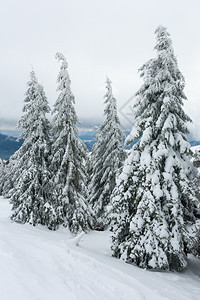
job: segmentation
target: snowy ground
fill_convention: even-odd
[[[109,241],[109,232],[91,232],[83,237],[78,247],[74,243],[70,237],[69,233],[63,228],[56,232],[52,232],[47,229],[40,226],[35,227],[13,223],[9,220],[10,208],[8,201],[0,197],[0,300],[98,300],[191,300],[200,299],[200,259],[190,257],[188,267],[183,273],[155,272],[143,270],[127,264],[110,256]]]

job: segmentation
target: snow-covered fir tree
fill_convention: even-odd
[[[96,142],[93,147],[90,159],[91,159],[91,168],[90,173],[91,181],[89,185],[89,203],[91,204],[96,216],[96,228],[101,229],[108,225],[109,219],[108,214],[110,202],[110,197],[114,188],[116,184],[116,175],[123,163],[125,158],[125,151],[121,148],[123,141],[124,135],[120,127],[120,123],[119,119],[117,115],[117,109],[116,100],[113,96],[111,82],[109,78],[107,78],[106,83],[106,87],[107,91],[104,97],[106,106],[104,111],[105,119],[101,126],[99,128],[96,133]]]
[[[49,229],[56,229],[57,224],[56,217],[52,200],[51,178],[49,168],[48,158],[50,150],[50,125],[46,115],[50,110],[43,88],[37,81],[34,71],[30,72],[30,79],[24,102],[23,115],[18,124],[19,129],[24,130],[19,139],[25,139],[20,149],[14,154],[15,162],[13,177],[14,177],[14,188],[11,199],[12,205],[12,212],[11,219],[20,223],[29,223],[35,225],[40,224],[48,226]]]
[[[14,186],[13,188],[13,184],[14,168],[14,161],[12,157],[10,159],[4,163],[3,173],[4,173],[1,183],[1,186],[2,194],[4,197],[5,198],[10,198],[12,194]]]
[[[200,149],[199,148],[195,150],[193,154],[193,164],[196,168],[200,168]]]
[[[183,101],[186,97],[183,91],[185,83],[182,75],[179,70],[169,34],[164,26],[159,26],[155,32],[157,56],[144,64],[140,70],[144,83],[136,94],[135,113],[135,124],[130,135],[127,139],[127,143],[140,139],[133,147],[129,156],[126,160],[123,170],[117,181],[117,186],[113,194],[113,222],[112,251],[114,256],[120,257],[127,262],[133,263],[144,268],[181,270],[187,265],[186,256],[188,252],[192,252],[193,247],[197,239],[196,231],[199,204],[196,194],[196,181],[194,177],[194,169],[190,160],[190,146],[186,138],[188,132],[187,123],[191,121],[182,109]]]
[[[74,106],[75,101],[71,89],[71,83],[67,68],[69,68],[65,58],[61,53],[57,53],[56,58],[62,63],[58,77],[58,87],[59,95],[53,110],[54,115],[52,127],[52,151],[51,166],[53,174],[54,188],[56,192],[58,224],[62,224],[70,229],[71,232],[76,234],[77,232],[82,230],[86,231],[92,227],[93,219],[91,209],[86,201],[87,197],[87,185],[86,187],[87,175],[85,165],[87,156],[85,144],[79,139],[77,127],[78,120]]]
[[[11,198],[11,197],[15,190],[15,186],[14,183],[17,177],[18,175],[19,177],[20,171],[16,166],[17,162],[17,156],[19,152],[17,151],[5,162],[4,167],[4,176],[3,181],[2,194],[4,198]],[[19,141],[18,139],[17,141]]]
[[[5,178],[5,165],[2,159],[0,157],[0,195],[2,195],[4,182]]]

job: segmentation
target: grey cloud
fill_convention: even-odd
[[[59,65],[55,59],[56,52],[63,52],[69,62],[69,71],[72,82],[72,90],[76,99],[76,109],[80,119],[85,118],[102,119],[104,110],[103,99],[105,92],[105,79],[107,74],[113,83],[114,95],[116,97],[119,109],[134,94],[142,84],[137,71],[140,66],[155,55],[153,49],[155,44],[154,31],[159,24],[166,26],[171,35],[175,52],[181,70],[186,80],[186,94],[189,100],[189,105],[195,107],[200,99],[199,83],[200,63],[200,43],[198,38],[200,25],[199,11],[200,5],[198,0],[170,0],[166,1],[154,0],[135,1],[131,0],[104,0],[100,1],[86,0],[77,0],[73,1],[63,0],[17,0],[10,0],[1,2],[2,16],[0,20],[1,40],[1,59],[0,86],[1,103],[0,118],[8,119],[18,119],[21,114],[28,76],[33,66],[40,82],[44,85],[51,107],[56,99],[56,80],[59,69]],[[195,120],[197,116],[191,110],[186,108],[188,112],[192,113],[191,117]]]

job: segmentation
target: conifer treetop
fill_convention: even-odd
[[[104,97],[105,100],[104,103],[107,104],[104,110],[105,119],[101,126],[99,128],[96,134],[97,139],[99,135],[102,136],[105,134],[112,135],[114,130],[117,136],[117,134],[121,135],[121,140],[123,137],[123,135],[121,131],[118,127],[120,126],[120,122],[117,113],[117,105],[116,100],[113,95],[112,88],[112,81],[106,75],[106,87],[107,91]]]
[[[66,61],[66,59],[64,55],[60,53],[56,53],[56,60],[57,58],[59,62],[61,61],[60,71],[59,72],[57,80],[58,84],[57,91],[59,91],[59,94],[57,99],[54,105],[54,108],[52,112],[54,114],[55,112],[53,123],[53,127],[52,129],[54,133],[53,135],[60,136],[60,129],[64,127],[65,129],[63,132],[65,131],[67,133],[69,129],[69,123],[75,134],[77,134],[77,130],[76,125],[79,121],[74,108],[73,104],[75,103],[75,99],[73,94],[71,90],[71,82],[69,74],[67,69],[68,65]]]
[[[72,93],[70,88],[71,82],[69,74],[67,68],[68,70],[68,64],[65,57],[62,53],[57,53],[56,55],[56,59],[57,59],[59,63],[61,60],[61,65],[57,80],[58,84],[57,91],[61,90],[61,95],[64,96],[65,94],[69,97],[66,98],[74,103],[75,103],[75,99]],[[65,92],[62,92],[63,91]]]
[[[155,31],[156,39],[156,44],[155,49],[157,49],[159,51],[170,49],[170,50],[172,53],[174,52],[172,46],[172,41],[170,37],[170,35],[167,31],[166,27],[159,25]]]
[[[68,66],[68,64],[65,57],[62,53],[58,52],[57,52],[55,56],[55,58],[59,60],[60,61],[61,59],[66,66],[67,68]]]
[[[170,122],[177,122],[178,130],[185,134],[189,133],[187,126],[187,122],[192,122],[189,116],[186,115],[182,108],[183,104],[183,100],[187,100],[187,99],[183,90],[185,86],[185,81],[183,76],[179,69],[172,45],[172,42],[169,34],[164,26],[160,26],[155,30],[156,44],[155,48],[157,51],[156,57],[148,61],[139,69],[140,75],[143,79],[144,83],[143,84],[136,94],[136,101],[134,105],[135,117],[135,123],[133,129],[125,142],[126,146],[142,136],[145,128],[154,126],[155,128],[162,127],[166,116],[168,115],[168,126]],[[156,108],[160,105],[162,106],[160,117],[158,118],[154,118],[156,113]],[[151,123],[153,119],[157,120],[156,124]],[[176,117],[178,121],[175,121]]]

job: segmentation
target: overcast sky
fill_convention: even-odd
[[[104,106],[103,99],[105,92],[105,85],[106,75],[110,78],[113,84],[113,92],[118,104],[118,110],[132,97],[142,83],[137,70],[142,64],[155,56],[155,39],[154,32],[158,25],[166,26],[171,36],[175,53],[178,61],[179,67],[185,78],[186,84],[185,92],[188,100],[184,108],[193,120],[192,131],[199,133],[200,121],[199,115],[200,107],[200,19],[199,15],[200,9],[199,0],[85,0],[0,0],[1,5],[0,14],[1,62],[0,67],[0,94],[1,98],[0,117],[0,128],[11,126],[13,127],[21,115],[26,86],[32,66],[35,71],[39,81],[44,86],[51,108],[57,97],[56,88],[56,81],[60,65],[55,59],[56,52],[61,52],[66,56],[69,66],[69,72],[72,83],[72,90],[76,100],[76,110],[80,120],[93,119],[97,121],[102,119]],[[122,124],[125,120],[119,112]]]

